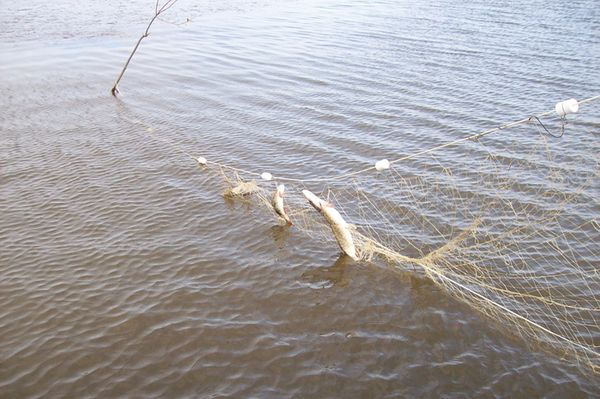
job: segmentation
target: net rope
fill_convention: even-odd
[[[334,176],[301,179],[276,175],[269,182],[260,178],[262,173],[235,167],[210,158],[199,169],[199,173],[219,175],[224,191],[244,182],[252,182],[250,192],[239,199],[261,204],[253,210],[280,220],[273,211],[271,199],[277,184],[285,182],[285,207],[294,224],[291,228],[299,229],[314,239],[331,243],[332,250],[337,250],[331,228],[323,217],[310,206],[301,192],[308,189],[331,203],[350,225],[359,259],[381,263],[400,270],[417,269],[450,295],[490,318],[505,331],[522,337],[525,343],[551,352],[597,374],[600,369],[600,143],[591,130],[598,124],[576,130],[579,145],[574,149],[566,136],[559,140],[539,133],[533,125],[533,116],[391,160],[389,170],[378,171],[372,166]],[[184,148],[139,120],[128,118],[130,122],[142,127],[156,139],[197,162],[195,151]],[[551,115],[554,110],[535,115],[538,119]],[[596,96],[578,102],[584,104],[600,99]],[[444,151],[467,156],[445,156]],[[510,129],[510,134],[492,135]]]

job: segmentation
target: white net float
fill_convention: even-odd
[[[560,102],[555,105],[555,110],[557,114],[561,117],[563,117],[571,113],[577,113],[579,108],[579,105],[577,100],[572,98],[568,100]]]
[[[375,167],[377,171],[380,171],[385,170],[390,168],[390,163],[387,159],[383,159],[383,160],[378,161],[375,163]]]

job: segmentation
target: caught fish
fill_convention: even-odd
[[[285,220],[288,225],[293,225],[289,217],[286,213],[284,208],[283,197],[285,189],[285,186],[282,184],[276,187],[277,188],[273,195],[271,204],[273,208],[278,216]]]
[[[225,191],[223,195],[226,197],[237,197],[244,196],[256,193],[258,191],[258,187],[255,181],[250,181],[248,182],[240,182],[237,186],[230,188]]]
[[[334,236],[339,246],[343,252],[354,260],[358,260],[358,258],[352,236],[350,226],[343,218],[337,210],[329,203],[322,200],[311,192],[307,190],[303,190],[302,193],[312,206],[323,215],[333,231]]]

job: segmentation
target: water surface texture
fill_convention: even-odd
[[[269,171],[299,178],[344,173],[378,159],[414,152],[554,107],[555,102],[573,97],[582,99],[600,94],[600,8],[595,0],[512,2],[380,1],[181,1],[158,22],[137,53],[121,84],[122,97],[114,99],[109,92],[127,56],[152,14],[153,1],[82,2],[35,0],[2,4],[0,15],[0,397],[298,397],[599,397],[600,378],[553,354],[534,348],[445,293],[426,277],[409,271],[400,273],[378,262],[354,262],[339,255],[336,246],[313,239],[299,229],[278,227],[277,220],[248,203],[223,200],[220,176],[202,172],[180,149],[246,169]],[[600,132],[600,104],[587,104],[563,138],[575,148]],[[461,161],[469,154],[456,148],[442,156],[446,162]],[[600,182],[592,181],[590,193],[600,193]],[[597,201],[587,204],[598,213]]]

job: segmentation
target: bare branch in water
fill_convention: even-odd
[[[158,13],[161,13],[168,10],[170,8],[175,4],[177,0],[169,0],[160,8]]]
[[[155,13],[149,22],[144,32],[137,42],[131,53],[128,58],[116,81],[111,90],[111,93],[114,97],[119,92],[118,85],[124,74],[133,56],[136,52],[140,45],[143,39],[149,36],[149,32],[150,28],[156,19],[164,12],[171,8],[178,0],[167,0],[161,7],[159,4],[159,0],[156,0],[155,7]]]

